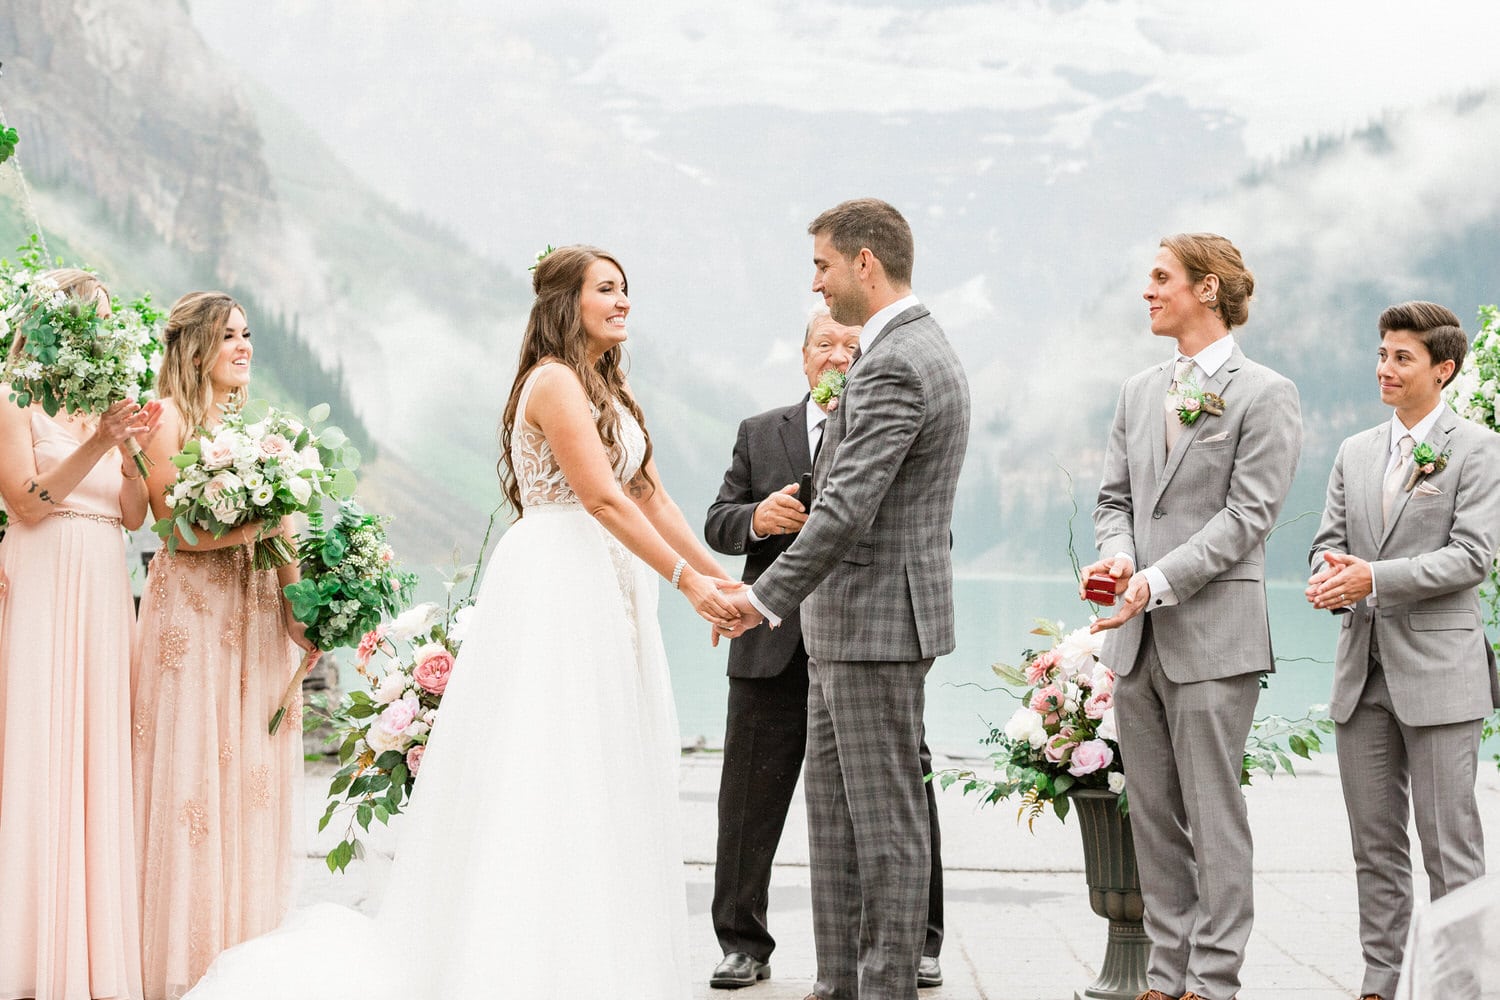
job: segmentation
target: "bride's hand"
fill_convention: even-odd
[[[717,579],[705,576],[686,566],[678,587],[699,615],[712,625],[732,625],[740,613],[721,591],[721,587],[734,587],[739,585],[734,581]]]

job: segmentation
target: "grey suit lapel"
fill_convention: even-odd
[[[925,306],[918,303],[899,313],[888,322],[876,335],[868,345],[862,345],[860,360],[867,356],[880,343],[884,340],[889,333],[899,327],[930,314]]]
[[[1383,518],[1383,483],[1385,466],[1389,458],[1390,440],[1390,424],[1388,420],[1374,436],[1369,452],[1350,456],[1357,464],[1351,475],[1358,477],[1364,501],[1365,523],[1370,542],[1377,552],[1382,543],[1384,534]]]
[[[1158,415],[1156,419],[1149,421],[1149,436],[1155,483],[1162,483],[1166,460],[1165,425],[1166,418],[1164,404],[1165,397],[1170,385],[1175,366],[1171,361],[1161,367],[1156,375],[1147,381],[1147,397],[1143,406],[1143,411],[1149,414],[1154,413]]]
[[[1456,417],[1445,409],[1438,419],[1427,441],[1434,450],[1440,454],[1447,449],[1449,437],[1456,426]],[[1415,484],[1411,490],[1404,490],[1398,495],[1390,517],[1380,538],[1380,548],[1384,545],[1398,521],[1408,502],[1415,492]],[[1413,464],[1409,462],[1403,472],[1403,487]]]
[[[1204,427],[1222,418],[1205,415],[1201,416],[1192,424],[1185,427],[1175,446],[1167,457],[1164,471],[1158,478],[1156,496],[1153,500],[1153,508],[1159,500],[1199,433]],[[1227,387],[1243,364],[1245,359],[1237,345],[1230,357],[1220,368],[1217,373],[1203,384],[1202,390],[1224,396]],[[1161,447],[1165,449],[1165,434],[1164,421],[1157,421],[1160,426]]]

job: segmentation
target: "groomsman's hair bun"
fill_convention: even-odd
[[[1248,321],[1249,301],[1253,294],[1255,284],[1253,274],[1245,265],[1239,250],[1225,237],[1210,233],[1184,233],[1164,237],[1159,244],[1170,250],[1186,270],[1191,283],[1196,284],[1209,274],[1217,275],[1219,282],[1216,301],[1211,303],[1229,330]]]
[[[1435,366],[1446,360],[1453,360],[1455,365],[1444,386],[1454,378],[1462,367],[1468,348],[1468,340],[1457,315],[1444,306],[1430,302],[1413,300],[1388,307],[1381,314],[1378,325],[1381,336],[1392,331],[1408,331],[1416,335],[1427,350]]]
[[[909,287],[914,263],[914,243],[910,227],[899,211],[886,202],[871,197],[846,201],[822,213],[808,225],[808,234],[815,236],[826,232],[834,248],[847,259],[853,257],[866,247],[881,264],[887,279],[896,287]]]

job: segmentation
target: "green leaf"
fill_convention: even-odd
[[[175,520],[175,524],[178,532],[186,543],[190,545],[197,545],[198,538],[186,516],[179,515]]]
[[[338,450],[348,443],[348,437],[338,426],[330,426],[322,431],[319,436],[319,445],[330,450]]]
[[[326,403],[319,403],[311,408],[308,412],[308,422],[315,425],[324,422],[328,417],[330,413],[330,406]]]
[[[1300,736],[1294,734],[1288,737],[1288,745],[1291,751],[1299,756],[1310,759],[1310,756],[1307,744]]]
[[[326,827],[330,821],[339,803],[335,801],[329,803],[317,826],[317,831],[322,832]]]
[[[361,803],[356,810],[356,820],[362,829],[368,830],[369,824],[373,815],[372,807],[366,803]]]
[[[357,487],[357,480],[353,473],[347,469],[341,469],[332,476],[331,491],[334,496],[341,498],[352,497]]]
[[[382,771],[390,772],[396,767],[402,764],[404,760],[404,756],[402,752],[398,750],[389,750],[382,753],[375,761],[375,766]]]
[[[265,399],[250,399],[243,407],[241,411],[242,417],[245,424],[253,424],[264,420],[271,412],[271,405]]]
[[[354,778],[353,773],[344,773],[334,778],[330,785],[328,794],[331,796],[336,796],[348,789]]]

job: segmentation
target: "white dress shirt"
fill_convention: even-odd
[[[867,352],[874,344],[874,340],[889,322],[902,312],[921,303],[913,294],[908,294],[879,310],[867,320],[861,331],[860,342]],[[772,628],[781,625],[781,619],[773,614],[762,604],[752,587],[747,594],[749,601],[765,618]]]
[[[1216,374],[1230,358],[1235,346],[1234,336],[1227,334],[1205,347],[1191,359],[1196,364],[1190,375],[1201,385]],[[1146,607],[1147,611],[1159,607],[1173,606],[1179,603],[1168,580],[1159,568],[1152,566],[1141,571],[1149,586],[1150,596]],[[1173,366],[1186,358],[1179,353],[1174,353]]]
[[[809,456],[815,456],[826,428],[827,413],[809,397],[806,403],[805,417],[809,451]],[[751,539],[757,542],[765,540],[768,536],[758,534],[754,528],[753,517],[750,532]],[[796,498],[806,506],[807,498],[800,495]]]

